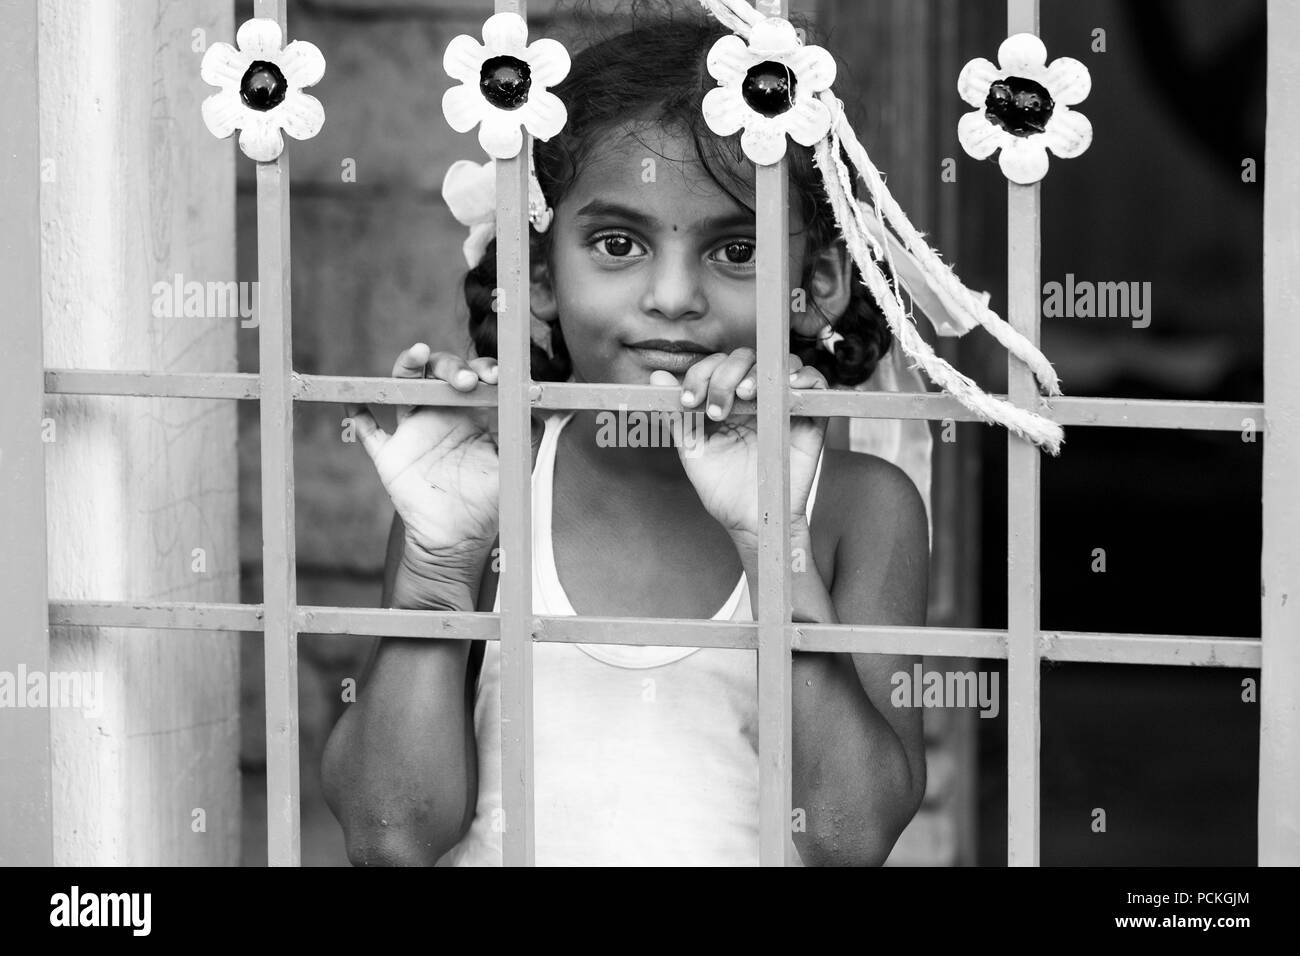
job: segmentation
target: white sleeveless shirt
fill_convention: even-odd
[[[540,642],[533,645],[535,833],[535,859],[538,866],[591,865],[745,866],[758,864],[757,652],[752,650],[651,646],[594,645]],[[501,866],[502,856],[499,641],[488,641],[485,646],[473,709],[478,753],[478,798],[468,833],[437,862],[439,866]],[[564,616],[576,615],[558,579],[551,534],[552,485],[557,438],[573,411],[548,416],[534,467],[532,485],[534,614]],[[748,583],[744,573],[714,620],[752,621]],[[823,464],[819,459],[805,512],[810,519]],[[500,611],[499,589],[493,611]]]

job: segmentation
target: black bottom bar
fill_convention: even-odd
[[[853,926],[865,944],[880,941],[882,933],[907,939],[920,951],[937,940],[964,939],[981,950],[1032,939],[1052,943],[1086,936],[1130,937],[1139,945],[1197,937],[1230,947],[1253,930],[1285,928],[1291,916],[1290,872],[1282,869],[1063,869],[925,870],[892,868],[886,871],[833,877],[813,888],[802,875],[798,888],[781,880],[783,905],[745,905],[734,891],[749,888],[745,883],[720,892],[716,878],[674,877],[670,897],[694,910],[734,905],[729,933],[780,930],[799,932],[819,910],[823,929],[830,931],[829,911],[854,898],[850,910],[837,913],[838,934]],[[533,925],[518,919],[538,915],[537,929],[555,928],[557,913],[594,916],[591,906],[555,908],[586,879],[577,873],[558,882],[521,876],[534,884],[528,895],[510,901],[470,874],[357,876],[321,870],[218,869],[150,870],[76,868],[33,871],[9,882],[3,907],[6,935],[13,941],[31,934],[75,935],[82,940],[144,938],[172,941],[199,939],[208,945],[256,943],[281,935],[298,944],[319,940],[335,946],[348,936],[375,941],[406,927],[442,941],[458,929],[473,935],[498,925],[496,910],[518,929]],[[621,888],[619,904],[639,912],[638,932],[650,930],[641,920],[663,910],[644,895],[664,892],[658,881],[637,879]],[[590,893],[609,895],[607,887],[586,886],[583,902],[591,903]]]

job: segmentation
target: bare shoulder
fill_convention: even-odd
[[[838,449],[826,449],[816,507],[821,507],[823,503],[829,512],[837,517],[835,524],[843,532],[870,527],[879,528],[895,525],[905,532],[923,531],[922,539],[928,541],[928,525],[923,497],[910,476],[893,462],[875,455]]]
[[[836,589],[852,587],[858,594],[888,591],[899,605],[888,612],[897,624],[923,615],[928,593],[929,551],[929,525],[924,497],[905,470],[883,458],[870,454],[827,448],[814,513],[814,534],[818,511],[823,515],[822,534],[833,538]]]

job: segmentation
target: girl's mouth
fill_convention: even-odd
[[[642,341],[630,344],[629,348],[643,366],[650,370],[662,370],[677,374],[681,374],[713,351],[703,345],[689,340],[673,340],[656,339]]]

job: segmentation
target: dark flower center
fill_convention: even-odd
[[[773,61],[765,61],[750,68],[742,84],[742,97],[753,110],[767,117],[774,117],[788,110],[793,106],[796,82],[794,73],[786,65]]]
[[[480,76],[480,90],[489,103],[501,109],[512,110],[519,108],[526,102],[531,82],[530,77],[531,72],[527,63],[511,56],[497,56],[485,60],[482,66]]]
[[[1010,76],[993,83],[986,99],[986,115],[991,122],[1014,135],[1023,137],[1043,132],[1052,114],[1055,104],[1048,90],[1036,82],[1020,77]]]
[[[240,92],[243,102],[252,109],[260,111],[268,111],[283,103],[288,89],[287,81],[278,67],[273,63],[266,61],[253,61],[241,80]]]

